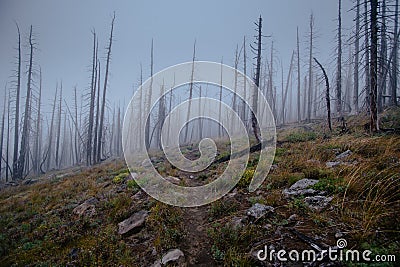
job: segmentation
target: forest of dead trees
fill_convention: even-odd
[[[355,0],[352,10],[342,10],[342,0],[338,0],[335,59],[335,70],[330,74],[331,67],[319,61],[315,48],[318,41],[317,26],[318,14],[310,14],[308,28],[302,30],[305,34],[293,36],[293,49],[290,62],[281,62],[272,39],[264,36],[274,30],[263,24],[261,16],[257,19],[255,32],[250,32],[252,37],[243,37],[243,43],[235,45],[233,67],[245,75],[249,75],[267,98],[277,124],[281,125],[296,122],[310,122],[317,119],[327,121],[327,130],[331,129],[331,119],[339,119],[348,114],[368,114],[370,118],[369,131],[379,132],[379,114],[385,107],[398,105],[398,49],[399,36],[398,19],[399,0]],[[0,125],[0,173],[2,180],[8,181],[42,174],[52,170],[81,164],[92,165],[112,156],[122,156],[122,126],[125,110],[123,106],[111,104],[106,99],[112,88],[108,81],[111,64],[115,14],[112,19],[105,51],[99,50],[99,41],[95,29],[91,32],[93,40],[92,53],[88,56],[91,66],[88,87],[82,91],[75,88],[63,88],[62,79],[55,86],[52,103],[43,103],[42,88],[42,72],[36,54],[39,44],[35,38],[34,27],[30,27],[26,45],[22,43],[23,37],[16,23],[16,61],[11,80],[5,86],[3,107]],[[220,86],[191,83],[161,96],[152,95],[152,86],[162,86],[161,92],[165,91],[164,85],[151,84],[149,92],[139,96],[141,101],[134,109],[138,119],[134,121],[146,129],[143,137],[140,131],[138,139],[144,138],[147,148],[161,148],[160,138],[162,126],[171,110],[182,101],[189,99],[189,112],[195,108],[200,110],[208,107],[203,106],[193,107],[190,102],[195,97],[211,97],[229,104],[260,142],[255,118],[243,101]],[[190,122],[183,130],[181,141],[187,143],[209,136],[224,136],[224,130],[217,124],[203,120]],[[350,12],[354,18],[353,25],[344,25],[352,29],[351,34],[343,35],[342,12]],[[235,79],[235,86],[242,86],[246,94],[253,97],[253,107],[257,107],[257,97],[239,78]],[[151,40],[149,78],[154,74],[154,44]],[[73,91],[73,100],[70,104],[63,96],[66,90]],[[150,107],[150,99],[161,97],[154,108]],[[192,61],[196,61],[196,41],[193,47]],[[143,83],[144,76],[141,68],[139,85]],[[45,106],[52,111],[47,114],[42,110]],[[142,114],[151,114],[147,122]],[[193,67],[191,80],[196,72]],[[100,59],[103,52],[105,59]]]

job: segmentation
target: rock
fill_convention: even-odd
[[[315,159],[311,159],[306,161],[308,163],[319,165],[320,163],[320,161]]]
[[[272,171],[277,169],[278,167],[278,165],[277,164],[273,164],[270,169]]]
[[[343,233],[339,231],[340,232],[335,233],[335,238],[338,239],[343,237],[345,235]]]
[[[171,176],[167,176],[166,178],[165,176],[165,180],[166,180],[174,184],[178,184],[177,185],[179,184],[181,180],[179,178]]]
[[[316,210],[320,210],[324,208],[332,201],[333,197],[329,197],[323,196],[317,195],[319,196],[314,196],[306,197],[304,200],[307,205],[311,208]]]
[[[264,227],[264,229],[269,230],[271,230],[273,228],[272,224],[265,224]]]
[[[243,227],[244,226],[242,218],[238,217],[234,216],[236,217],[233,217],[229,224],[230,224],[231,227],[235,229],[239,229]]]
[[[118,234],[122,235],[127,233],[132,230],[139,227],[143,226],[144,223],[147,216],[148,216],[148,212],[143,210],[137,212],[127,219],[123,221],[118,224],[119,229],[118,230]]]
[[[174,262],[179,260],[179,259],[184,257],[184,253],[179,249],[170,249],[162,258],[161,263],[164,265],[170,262]]]
[[[338,166],[342,163],[338,161],[332,161],[334,162],[328,161],[330,162],[326,162],[326,167],[331,168]]]
[[[194,179],[195,177],[192,175],[189,176],[190,179]]]
[[[289,216],[288,220],[291,221],[296,221],[298,217],[298,215],[296,214],[291,214],[293,215]]]
[[[336,159],[339,160],[346,158],[352,154],[352,151],[350,150],[346,150],[346,151],[336,156]]]
[[[161,267],[161,260],[159,259],[155,261],[150,267]]]
[[[283,190],[283,194],[287,197],[293,197],[301,195],[306,196],[308,196],[313,195],[317,193],[317,191],[308,187],[312,186],[318,182],[318,180],[310,179],[301,179],[294,184],[288,189]]]
[[[257,203],[252,206],[252,207],[248,209],[247,214],[247,215],[256,219],[258,219],[264,216],[268,213],[270,213],[274,212],[274,208],[270,206],[268,206],[258,203]]]
[[[96,210],[95,205],[99,202],[97,199],[97,198],[92,197],[73,209],[73,213],[79,216],[91,217],[95,215],[96,214]]]

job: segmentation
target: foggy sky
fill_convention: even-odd
[[[32,23],[38,48],[34,59],[37,65],[41,66],[43,74],[43,98],[44,110],[48,112],[55,89],[56,83],[62,81],[65,95],[71,101],[75,84],[79,90],[88,89],[90,82],[90,68],[92,53],[92,29],[96,30],[99,40],[99,54],[102,60],[102,76],[104,72],[104,61],[110,29],[111,15],[116,12],[115,30],[110,71],[108,98],[111,103],[127,104],[139,79],[141,62],[143,66],[145,78],[149,76],[151,39],[154,38],[154,57],[155,71],[159,71],[166,67],[191,60],[194,39],[197,43],[196,59],[220,62],[223,56],[225,64],[233,66],[236,44],[241,45],[244,34],[249,42],[253,40],[255,32],[255,22],[260,14],[263,18],[263,34],[270,36],[264,40],[264,56],[269,53],[272,39],[275,47],[275,65],[278,69],[275,81],[279,89],[280,79],[280,63],[282,59],[286,75],[292,51],[296,48],[296,27],[299,26],[303,64],[302,76],[305,76],[307,57],[306,42],[310,13],[314,13],[317,34],[315,55],[328,68],[331,78],[334,72],[334,61],[332,57],[335,50],[337,15],[337,0],[286,0],[274,1],[270,0],[246,1],[233,0],[219,1],[212,0],[200,1],[104,1],[84,1],[25,0],[21,1],[0,1],[0,31],[1,35],[0,54],[0,94],[3,98],[5,84],[10,81],[16,54],[17,35],[14,20],[18,22],[21,30],[24,50],[23,57],[23,71],[27,70],[28,50],[26,44],[29,27]],[[342,12],[345,42],[348,38],[353,22],[354,12],[348,12],[352,5],[351,1],[344,0]],[[24,97],[26,88],[26,77],[23,78],[21,90]]]

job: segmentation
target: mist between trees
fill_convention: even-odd
[[[170,128],[187,118],[178,118],[178,122],[170,123],[168,115],[173,109],[185,100],[189,101],[187,114],[213,109],[218,112],[218,107],[208,107],[198,100],[196,106],[190,104],[194,98],[211,97],[227,104],[237,113],[251,135],[260,143],[259,129],[254,115],[244,100],[248,101],[255,112],[262,117],[264,110],[257,110],[258,98],[254,88],[244,82],[244,76],[250,76],[267,99],[277,124],[282,125],[295,122],[309,122],[313,120],[326,120],[327,130],[331,128],[331,119],[339,119],[348,114],[369,113],[370,121],[368,127],[371,132],[379,131],[379,114],[385,107],[398,105],[398,56],[400,32],[398,26],[398,0],[355,0],[352,10],[341,10],[342,0],[337,0],[337,28],[332,30],[336,33],[337,43],[336,52],[332,61],[336,63],[335,73],[331,75],[325,71],[324,62],[319,62],[315,50],[318,37],[316,33],[317,18],[311,13],[306,36],[300,36],[297,28],[297,36],[293,36],[293,49],[290,62],[280,62],[272,39],[266,46],[267,34],[274,31],[263,24],[262,17],[255,18],[255,29],[246,35],[233,53],[234,67],[238,71],[233,82],[235,91],[243,91],[244,99],[216,84],[195,83],[196,70],[191,71],[191,83],[171,90],[172,84],[152,84],[147,91],[141,93],[139,102],[134,105],[133,112],[136,124],[146,130],[133,133],[138,136],[138,140],[144,139],[146,148],[161,149],[162,125],[166,125],[167,141]],[[39,175],[52,170],[80,164],[92,165],[108,158],[122,156],[122,127],[125,107],[107,102],[107,97],[113,90],[109,80],[109,72],[112,67],[112,51],[116,18],[115,13],[111,20],[108,42],[100,45],[96,31],[92,30],[93,43],[92,54],[87,56],[91,63],[88,88],[83,91],[73,88],[64,88],[61,80],[56,85],[49,115],[43,112],[42,71],[35,57],[41,43],[35,38],[34,26],[30,27],[29,36],[21,36],[17,22],[15,29],[17,37],[15,63],[12,76],[5,86],[3,107],[1,119],[0,145],[1,159],[0,164],[1,178],[7,181],[11,179],[22,179],[31,175]],[[189,122],[180,133],[180,143],[185,144],[192,143],[207,137],[225,137],[226,133],[221,125],[211,120],[200,119]],[[342,12],[350,12],[354,18],[353,25],[342,25],[341,16]],[[152,40],[149,53],[150,61],[150,78],[154,73],[154,44]],[[70,103],[65,100],[62,93],[72,90],[74,97]],[[353,29],[351,36],[343,36],[342,27]],[[153,95],[154,87],[162,88],[163,95]],[[195,41],[191,61],[196,61],[196,45]],[[140,151],[145,149],[140,142],[134,147]],[[146,79],[141,70],[140,85]],[[150,104],[154,98],[159,99],[152,108]],[[24,62],[28,62],[26,72],[22,66]],[[141,115],[150,113],[148,119]]]

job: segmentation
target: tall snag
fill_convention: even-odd
[[[251,117],[252,127],[254,135],[258,143],[260,143],[261,138],[260,137],[259,127],[256,116],[257,112],[258,102],[258,89],[260,82],[261,59],[262,45],[262,17],[260,16],[258,21],[259,22],[254,24],[257,26],[258,35],[256,37],[257,49],[253,48],[254,53],[255,51],[257,60],[256,64],[256,68],[254,80],[255,86],[253,89],[253,95],[252,100],[253,98]]]
[[[109,44],[107,50],[107,55],[106,66],[104,82],[103,89],[102,103],[101,110],[99,126],[98,142],[97,147],[97,161],[98,163],[101,159],[101,155],[103,139],[104,123],[105,106],[106,102],[106,93],[108,82],[109,67],[111,56],[111,51],[113,38],[113,34],[115,17],[115,13],[113,14],[111,25],[111,30],[109,40]]]
[[[22,179],[24,175],[24,171],[26,160],[29,154],[29,138],[30,132],[31,104],[32,84],[33,62],[34,43],[32,33],[32,25],[30,26],[29,41],[28,39],[30,49],[29,64],[28,70],[27,87],[26,99],[25,106],[25,110],[23,124],[23,129],[21,139],[21,144],[16,173],[14,177],[18,179]]]
[[[17,30],[18,34],[18,52],[17,75],[16,93],[15,108],[15,112],[14,133],[14,137],[13,158],[13,164],[12,177],[13,179],[17,178],[18,160],[19,138],[19,116],[20,98],[21,76],[21,39],[20,30],[18,24],[16,23]]]

